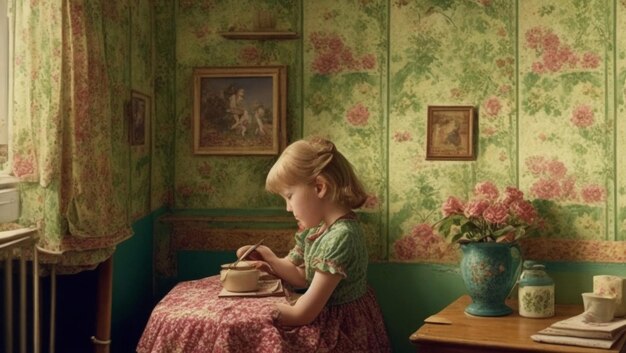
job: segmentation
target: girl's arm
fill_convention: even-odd
[[[247,258],[253,261],[264,261],[272,270],[273,274],[286,281],[293,286],[297,288],[304,288],[308,286],[305,278],[304,269],[292,263],[289,259],[277,257],[271,249],[266,246],[261,245],[252,252]],[[237,249],[237,256],[240,256],[247,250],[249,246],[245,246]]]
[[[322,310],[336,287],[343,277],[342,275],[316,271],[311,284],[305,293],[297,301],[293,306],[281,303],[277,304],[280,314],[278,321],[280,324],[288,326],[299,326],[308,324],[315,320]]]

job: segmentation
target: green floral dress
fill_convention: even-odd
[[[352,353],[356,352],[389,353],[391,349],[382,314],[374,292],[367,284],[367,275],[368,257],[364,234],[355,214],[351,213],[336,221],[323,234],[318,234],[320,227],[311,228],[296,234],[296,244],[288,255],[288,259],[298,266],[304,266],[306,279],[310,285],[316,270],[344,276],[337,286],[325,307],[312,324],[298,327],[288,327],[282,333],[283,339],[282,346],[286,351]]]
[[[367,273],[368,257],[366,244],[362,229],[356,217],[351,215],[338,220],[333,224],[322,234],[317,234],[319,227],[309,228],[295,235],[296,245],[290,252],[288,256],[291,261],[298,266],[305,266],[306,281],[310,284],[316,271],[320,271],[335,274],[339,274],[344,277],[339,283],[329,300],[328,305],[343,304],[354,300],[364,295],[367,288]]]

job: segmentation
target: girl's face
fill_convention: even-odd
[[[294,216],[298,223],[298,226],[302,229],[318,226],[323,219],[323,211],[324,209],[322,199],[323,194],[320,189],[319,184],[313,183],[311,184],[300,184],[288,187],[280,194],[286,200],[286,210],[293,213]]]

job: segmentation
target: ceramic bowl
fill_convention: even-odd
[[[234,292],[245,292],[256,291],[258,288],[258,280],[260,275],[260,271],[246,261],[241,261],[233,267],[233,264],[223,264],[221,267],[220,278],[223,286],[227,291]]]

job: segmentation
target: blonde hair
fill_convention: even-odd
[[[331,200],[354,209],[361,207],[367,199],[367,195],[361,183],[356,175],[350,162],[339,152],[331,141],[318,137],[300,140],[289,145],[283,152],[277,161],[270,170],[266,179],[266,190],[279,195],[286,187],[302,184],[313,183],[318,176],[322,177],[327,183]]]

